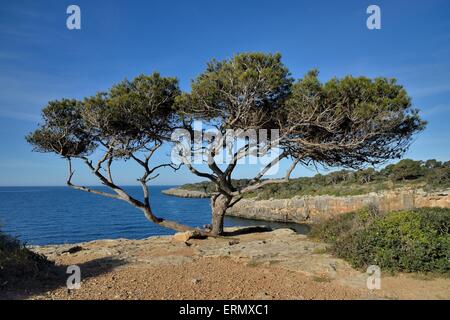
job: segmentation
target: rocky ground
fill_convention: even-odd
[[[414,275],[381,276],[381,290],[368,290],[366,286],[367,275],[353,269],[344,261],[333,257],[326,253],[326,245],[312,241],[305,236],[296,234],[288,229],[280,229],[270,232],[242,234],[242,229],[229,229],[231,235],[227,237],[189,240],[185,242],[169,237],[153,237],[142,240],[104,240],[72,245],[33,247],[34,251],[44,254],[50,259],[54,260],[63,272],[68,265],[76,264],[81,267],[82,278],[81,289],[68,291],[65,285],[67,274],[46,283],[2,293],[2,298],[51,299],[450,299],[450,278],[425,278]]]

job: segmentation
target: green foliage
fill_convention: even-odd
[[[376,164],[388,159],[400,158],[410,144],[412,135],[424,129],[426,123],[420,119],[417,109],[412,108],[410,98],[404,88],[396,83],[395,79],[357,77],[347,76],[341,79],[334,78],[325,83],[321,83],[318,78],[318,72],[313,70],[293,85],[291,97],[287,100],[285,109],[286,119],[285,126],[291,128],[290,138],[280,143],[289,147],[292,152],[302,158],[332,166],[340,165],[346,167],[356,168],[366,163]]]
[[[216,186],[214,183],[206,181],[202,182],[189,184],[184,184],[182,187],[182,189],[188,190],[199,191],[203,192],[208,193],[216,192]]]
[[[397,181],[402,180],[411,180],[416,179],[424,175],[424,169],[427,167],[423,167],[423,165],[420,161],[416,161],[409,159],[403,159],[390,169],[390,176],[393,180]]]
[[[424,164],[425,167],[429,169],[439,168],[443,166],[442,162],[438,161],[435,159],[428,159]]]
[[[63,99],[59,101],[52,101],[43,109],[42,114],[43,121],[38,129],[26,136],[27,141],[34,146],[34,151],[55,153],[66,158],[88,156],[99,146],[106,146],[113,157],[127,157],[133,152],[145,150],[146,145],[169,138],[175,125],[176,119],[173,107],[176,99],[180,92],[176,78],[163,78],[157,72],[148,76],[140,75],[131,81],[125,80],[114,86],[107,92],[101,92],[82,101]]]
[[[20,281],[34,279],[43,275],[54,265],[44,257],[29,250],[21,243],[16,239],[4,234],[0,230],[0,289],[5,285]]]
[[[438,167],[439,168],[434,168],[428,171],[426,175],[426,180],[430,187],[437,188],[443,186],[448,186],[450,182],[450,168]]]
[[[115,85],[106,93],[100,93],[93,97],[85,99],[83,103],[84,109],[83,116],[86,122],[87,129],[96,131],[98,139],[120,139],[124,146],[140,145],[149,141],[170,137],[173,126],[173,106],[176,98],[180,93],[178,82],[175,78],[165,78],[154,72],[151,76],[140,75],[132,80],[125,80]]]
[[[179,99],[179,105],[189,115],[193,114],[198,118],[216,123],[222,128],[243,129],[276,128],[275,120],[276,110],[280,109],[290,93],[292,81],[289,71],[282,63],[280,54],[251,53],[242,53],[234,56],[230,59],[221,61],[213,60],[208,63],[206,70],[193,81],[191,93],[185,95]]]
[[[310,233],[311,237],[317,237],[327,242],[335,242],[343,235],[352,233],[365,227],[369,221],[371,219],[375,216],[381,214],[375,210],[368,207],[362,210],[355,212],[351,212],[342,214],[325,222],[314,225]]]
[[[371,265],[377,265],[383,270],[409,272],[433,272],[450,275],[450,209],[434,208],[425,208],[406,211],[393,212],[384,215],[368,209],[357,212],[341,215],[324,222],[314,227],[311,234],[327,242],[332,244],[332,253],[346,260],[355,267],[364,269]]]
[[[97,145],[90,134],[86,129],[82,116],[82,103],[75,100],[63,99],[59,101],[50,101],[46,107],[42,111],[43,122],[40,128],[26,136],[26,140],[34,146],[34,150],[40,152],[53,152],[64,157],[69,157],[84,156],[89,154],[94,150]]]

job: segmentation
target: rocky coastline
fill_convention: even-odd
[[[179,197],[186,198],[208,198],[212,195],[211,194],[200,191],[190,190],[179,188],[172,188],[164,190],[161,192],[166,195]]]
[[[353,211],[369,206],[373,206],[384,212],[403,210],[425,207],[435,207],[450,208],[450,189],[432,192],[427,192],[421,189],[397,189],[388,191],[376,192],[360,195],[340,197],[328,195],[316,196],[295,197],[290,199],[270,199],[266,200],[248,199],[243,199],[227,211],[227,215],[243,218],[271,221],[303,223],[312,223],[329,218],[335,215]],[[190,198],[206,198],[211,195],[200,191],[187,190],[179,188],[168,189],[162,192],[168,195]]]

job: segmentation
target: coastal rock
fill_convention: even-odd
[[[177,241],[184,242],[185,242],[193,238],[195,238],[199,236],[199,233],[195,231],[188,231],[184,232],[180,232],[175,234],[172,238]]]
[[[172,189],[163,190],[162,192],[163,194],[173,196],[185,198],[207,198],[211,197],[211,194],[200,191],[182,189],[180,188],[170,188]]]
[[[383,212],[402,210],[425,207],[435,207],[450,208],[450,189],[437,192],[426,192],[422,190],[407,190],[400,189],[395,190],[352,196],[340,197],[327,195],[319,196],[315,196],[295,197],[291,199],[272,199],[266,200],[244,199],[237,203],[231,208],[227,210],[227,215],[251,219],[257,219],[269,221],[292,222],[298,223],[315,222],[340,214],[361,209],[368,206],[374,206]]]
[[[270,199],[266,200],[248,199],[243,199],[227,210],[227,215],[250,219],[255,219],[268,221],[291,222],[298,223],[315,222],[329,218],[336,215],[361,209],[368,206],[373,206],[384,212],[402,210],[425,207],[435,207],[450,208],[450,189],[433,192],[427,192],[421,189],[397,189],[395,190],[384,191],[352,196],[333,196],[329,195],[296,197],[289,199]],[[192,198],[206,198],[212,195],[199,191],[180,189],[182,188],[173,188],[167,190],[161,191],[165,194],[181,197]]]

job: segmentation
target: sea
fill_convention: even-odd
[[[105,197],[66,187],[0,187],[0,230],[16,238],[29,245],[41,245],[75,243],[101,239],[115,239],[119,238],[136,239],[141,239],[153,236],[175,234],[172,230],[156,225],[147,220],[141,211],[122,201]],[[181,198],[165,195],[161,191],[175,186],[150,186],[150,195],[152,210],[160,217],[173,220],[194,227],[200,227],[211,222],[210,199]],[[309,229],[306,225],[287,223],[271,222],[230,217],[225,217],[225,226],[236,226],[265,225],[274,228],[293,228],[299,233],[307,233]],[[141,188],[137,186],[130,186],[123,188],[139,200],[142,196]]]

